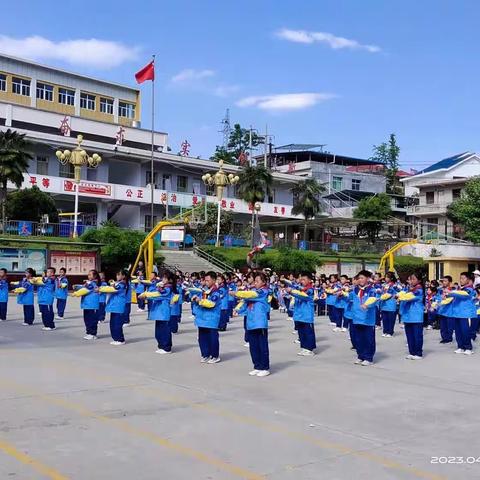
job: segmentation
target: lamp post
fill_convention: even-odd
[[[75,197],[73,238],[77,237],[78,204],[79,188],[81,172],[81,167],[87,165],[93,168],[97,168],[101,161],[102,161],[101,156],[95,153],[90,157],[87,153],[81,146],[83,139],[83,135],[77,135],[77,146],[71,151],[67,149],[63,151],[60,150],[56,151],[56,156],[60,163],[64,165],[68,163],[72,164],[74,167]]]
[[[225,187],[229,185],[234,185],[239,182],[239,177],[232,174],[226,174],[223,169],[224,160],[219,160],[219,170],[213,174],[208,173],[202,176],[202,180],[205,185],[214,185],[216,189],[217,205],[217,223],[216,246],[219,247],[220,245],[220,229],[221,207],[221,203]]]

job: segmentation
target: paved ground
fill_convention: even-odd
[[[456,463],[480,457],[479,428],[480,356],[453,355],[453,347],[438,345],[438,332],[426,332],[426,359],[418,362],[406,361],[403,331],[391,339],[377,338],[377,363],[371,367],[355,366],[345,334],[334,334],[324,318],[319,320],[317,331],[319,354],[312,358],[297,357],[290,325],[282,314],[274,313],[271,325],[272,376],[264,378],[248,377],[251,366],[247,349],[242,346],[242,325],[237,319],[221,337],[222,364],[212,365],[200,364],[194,326],[187,314],[175,339],[175,354],[167,357],[154,354],[153,327],[142,314],[133,314],[133,324],[126,332],[128,344],[123,347],[109,346],[108,324],[100,325],[100,339],[92,343],[83,340],[83,326],[76,300],[69,300],[69,318],[59,323],[56,332],[41,332],[40,325],[21,327],[20,310],[12,302],[9,320],[0,324],[0,479],[52,479],[56,480],[139,479],[205,480],[242,479],[258,480],[339,479],[411,479],[480,478],[480,463],[431,464],[431,457],[457,456]]]

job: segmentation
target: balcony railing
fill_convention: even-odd
[[[445,203],[437,204],[429,204],[409,206],[407,208],[407,214],[412,215],[440,214],[441,215],[446,213],[449,204]]]
[[[62,237],[69,238],[73,236],[73,222],[55,223],[49,223],[12,220],[14,221],[7,221],[3,230],[4,235],[24,237],[24,238],[41,236],[39,237]],[[92,228],[96,228],[96,226],[86,225],[79,223],[77,227],[78,236],[80,235],[87,229]],[[0,234],[2,234],[1,222],[0,224]]]

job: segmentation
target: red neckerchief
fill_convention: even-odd
[[[362,300],[365,293],[365,291],[369,286],[368,284],[364,286],[363,287],[359,285],[358,286],[359,290],[358,294],[359,294],[358,296],[360,300],[360,303],[362,303]]]
[[[419,290],[422,289],[422,285],[420,284],[415,285],[413,288],[410,288],[410,292],[413,293],[414,293]]]
[[[313,284],[310,284],[306,285],[306,286],[302,288],[302,292],[307,292],[308,290],[313,288]]]
[[[217,290],[217,286],[215,283],[210,290],[206,291],[203,292],[202,297],[203,299],[207,299],[207,295],[208,296]]]

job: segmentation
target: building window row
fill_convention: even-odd
[[[45,83],[37,82],[36,91],[36,98],[39,99],[49,101],[53,101],[53,86]]]
[[[25,79],[17,77],[13,77],[12,80],[12,92],[15,94],[25,96],[30,96],[30,80]]]
[[[58,101],[61,104],[72,106],[76,105],[75,104],[75,92],[76,91],[65,88],[59,88]]]
[[[95,109],[96,99],[95,95],[88,94],[82,92],[80,96],[80,108],[89,110],[94,111]]]
[[[125,118],[134,119],[135,117],[135,105],[130,103],[120,101],[119,103],[119,107],[118,112],[119,110],[119,116]]]
[[[100,112],[106,114],[113,115],[114,110],[113,103],[113,99],[105,98],[101,97],[100,100]]]

